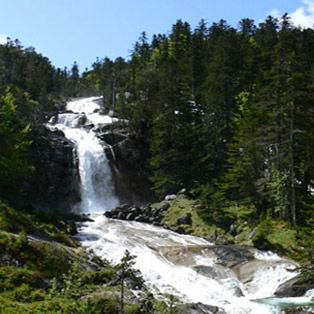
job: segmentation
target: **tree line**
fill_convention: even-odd
[[[7,197],[9,193],[17,193],[18,188],[26,177],[33,169],[32,163],[29,159],[29,152],[34,141],[38,140],[44,129],[44,124],[52,114],[57,111],[56,103],[63,103],[67,97],[75,96],[79,87],[77,83],[79,79],[78,66],[75,62],[71,70],[56,68],[52,65],[49,59],[36,52],[34,47],[24,48],[18,40],[12,40],[8,38],[7,42],[0,46],[0,197]]]
[[[314,183],[313,103],[314,99],[314,30],[310,28],[302,29],[294,26],[286,13],[279,21],[271,16],[257,25],[250,19],[242,19],[236,29],[223,20],[209,26],[203,19],[193,31],[189,23],[179,20],[173,25],[170,33],[154,35],[150,42],[144,31],[134,45],[130,58],[126,60],[120,57],[113,61],[108,58],[96,59],[91,68],[80,75],[78,66],[75,62],[70,70],[55,68],[47,58],[36,52],[34,48],[24,48],[17,39],[0,46],[0,171],[0,191],[3,196],[32,167],[27,161],[27,151],[40,132],[43,124],[57,109],[55,105],[69,97],[92,95],[103,95],[104,111],[115,110],[120,117],[128,120],[130,129],[140,148],[152,181],[155,192],[161,196],[186,188],[203,201],[209,215],[219,213],[223,207],[232,204],[253,206],[256,216],[280,217],[295,224],[313,220],[312,208]]]
[[[210,215],[228,204],[237,204],[254,207],[257,216],[279,217],[295,225],[312,219],[314,164],[313,120],[314,82],[314,31],[310,28],[302,29],[294,26],[286,13],[280,20],[270,16],[257,26],[252,19],[242,19],[236,29],[223,20],[209,26],[203,19],[193,31],[188,23],[178,20],[168,35],[154,35],[149,43],[145,31],[135,43],[129,60],[118,58],[114,61],[107,58],[97,59],[90,70],[83,73],[79,81],[85,92],[104,95],[104,109],[114,109],[121,117],[129,120],[129,126],[140,146],[156,193],[160,195],[177,192],[181,187],[186,187],[202,200]]]

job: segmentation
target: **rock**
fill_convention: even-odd
[[[182,188],[181,190],[177,192],[177,195],[183,194],[187,194],[187,189],[186,188]]]
[[[85,125],[87,121],[87,117],[85,113],[84,113],[80,114],[80,115],[77,121],[77,125],[80,127],[84,126]]]
[[[255,227],[249,235],[248,239],[250,240],[254,238],[256,236],[257,232],[256,228]]]
[[[136,215],[134,212],[131,212],[126,215],[126,220],[131,221],[135,219]]]
[[[207,305],[200,303],[195,303],[191,304],[184,304],[181,309],[180,308],[179,314],[226,314],[226,312],[222,309],[219,308],[215,306]]]
[[[111,117],[117,117],[116,112],[113,110],[109,110],[108,115]]]
[[[123,201],[139,205],[144,204],[148,202],[157,200],[151,189],[151,184],[148,179],[152,174],[147,169],[145,165],[145,159],[141,153],[140,144],[131,135],[124,132],[121,128],[119,129],[114,126],[114,130],[112,133],[117,134],[112,138],[106,140],[113,142],[113,146],[105,149],[107,155],[113,165],[112,170],[113,179],[115,183],[115,190],[119,198]],[[125,139],[121,140],[123,136]]]
[[[215,279],[220,277],[216,267],[206,266],[202,265],[198,265],[193,268],[198,272],[196,273],[198,273],[204,276]]]
[[[168,202],[162,202],[160,206],[158,207],[161,211],[165,211],[169,209],[170,205]]]
[[[112,218],[113,217],[113,213],[110,211],[108,211],[103,214],[108,218]]]
[[[108,144],[112,146],[120,142],[124,141],[127,137],[125,134],[109,132],[105,132],[107,133],[101,134],[100,133],[99,137]]]
[[[228,232],[229,233],[233,235],[235,235],[235,228],[234,224],[231,224]]]
[[[210,237],[210,241],[216,242],[215,241],[217,240],[218,236],[217,230],[216,228]]]
[[[182,199],[186,199],[189,197],[187,195],[183,194],[179,194],[178,196],[177,194],[177,199],[181,200]]]
[[[124,220],[126,219],[126,213],[125,213],[121,211],[120,210],[117,216],[117,219]]]
[[[191,215],[189,212],[187,215],[180,217],[177,219],[177,225],[191,225],[192,223]]]
[[[145,205],[141,207],[141,211],[147,216],[150,216],[152,213],[152,209],[150,205],[148,204],[149,205]]]
[[[174,200],[178,197],[174,194],[170,194],[172,195],[167,195],[165,198],[166,201],[169,201]]]
[[[141,214],[142,215],[140,215],[135,218],[135,221],[142,222],[148,222],[148,218],[145,216]]]
[[[226,236],[220,236],[219,238],[218,236],[215,242],[216,245],[226,245],[231,244]]]
[[[179,227],[175,228],[175,232],[179,233],[180,234],[185,234],[185,228],[181,226],[177,226]]]
[[[207,249],[210,250],[214,252],[215,254],[219,259],[224,266],[232,267],[237,265],[254,259],[254,255],[251,249],[249,248],[230,245],[227,246],[223,245],[216,245]]]
[[[189,197],[188,193],[186,188],[181,189],[178,193],[177,191],[177,199],[185,199]]]
[[[135,214],[135,217],[134,218],[139,215],[142,214],[142,210],[137,206],[133,206],[130,208],[130,212]]]
[[[65,215],[66,219],[71,220],[77,222],[93,222],[95,221],[88,216],[89,215],[83,214],[79,214],[71,212],[72,213],[68,213]]]
[[[278,288],[274,294],[277,297],[298,297],[303,296],[306,292],[307,290],[312,289],[314,288],[314,282],[309,280],[307,280],[300,275],[297,276],[281,284]]]
[[[30,151],[30,156],[31,162],[36,170],[31,173],[29,178],[25,182],[23,188],[27,194],[27,198],[34,206],[38,206],[53,210],[57,210],[63,212],[69,212],[80,200],[80,188],[77,159],[74,150],[74,143],[65,138],[64,133],[58,130],[52,131],[44,129],[41,134],[37,136],[37,140],[32,145]]]

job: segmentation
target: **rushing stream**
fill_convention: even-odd
[[[103,212],[111,209],[119,204],[119,199],[115,196],[109,163],[104,152],[104,143],[100,142],[94,131],[96,126],[113,123],[113,118],[99,113],[100,108],[97,102],[97,96],[73,101],[67,103],[67,111],[50,120],[49,126],[63,131],[66,137],[76,144],[76,153],[78,158],[81,187],[81,202],[74,210],[90,214],[94,221],[83,225],[78,236],[83,246],[94,251],[97,255],[118,264],[126,248],[136,257],[136,268],[140,269],[149,288],[157,295],[163,293],[170,293],[180,298],[185,303],[200,303],[216,306],[222,309],[222,313],[251,313],[255,314],[276,313],[281,313],[281,308],[289,304],[308,304],[314,292],[310,291],[303,298],[271,298],[279,285],[297,274],[288,271],[296,266],[293,262],[283,259],[272,253],[263,253],[253,249],[249,249],[253,257],[244,263],[232,267],[219,259],[219,252],[225,248],[216,248],[214,244],[200,238],[184,235],[180,235],[165,229],[142,223],[122,221],[109,219],[104,216]]]

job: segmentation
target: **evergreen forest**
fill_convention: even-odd
[[[83,87],[84,92],[104,95],[104,109],[114,109],[120,117],[129,120],[129,125],[141,148],[145,163],[150,172],[154,191],[161,196],[186,188],[203,201],[209,216],[217,214],[224,208],[235,204],[250,207],[254,210],[256,217],[278,218],[290,222],[293,226],[309,224],[313,221],[314,147],[313,134],[314,33],[313,29],[301,29],[293,26],[288,15],[283,15],[281,22],[270,16],[257,26],[249,19],[240,20],[238,30],[222,20],[209,26],[202,20],[193,31],[189,24],[180,20],[173,26],[170,35],[154,35],[150,43],[144,31],[134,45],[130,60],[126,61],[120,58],[113,61],[106,58],[95,62],[91,71],[84,72],[79,82]]]
[[[133,45],[129,59],[98,57],[90,68],[80,73],[79,66],[75,61],[71,69],[54,67],[48,58],[37,53],[33,47],[26,48],[17,40],[11,40],[0,46],[0,230],[19,233],[23,230],[27,215],[34,215],[37,224],[42,226],[28,232],[44,228],[44,233],[53,239],[76,247],[70,238],[70,233],[59,214],[44,214],[40,211],[13,210],[11,200],[21,196],[25,198],[29,178],[35,170],[33,149],[46,132],[44,125],[63,103],[72,98],[98,95],[103,97],[103,113],[111,111],[118,117],[128,121],[127,128],[140,150],[142,163],[148,174],[152,189],[158,200],[185,188],[191,197],[199,202],[198,214],[206,224],[214,224],[226,232],[232,222],[243,219],[253,228],[258,227],[253,245],[262,249],[271,249],[312,264],[314,253],[313,229],[314,217],[314,30],[310,28],[297,28],[286,13],[280,20],[270,16],[258,25],[251,19],[242,19],[236,28],[221,20],[210,25],[203,19],[194,30],[187,22],[178,19],[168,34],[155,34],[150,41],[144,31]],[[22,234],[18,234],[17,248],[5,248],[9,240],[5,234],[0,232],[0,248],[9,252],[23,250],[33,258],[37,254]],[[266,236],[277,228],[282,228],[285,235],[283,242],[293,240],[297,245],[291,250],[282,243],[272,243]],[[113,269],[102,266],[102,273],[86,274],[84,281],[100,283],[109,274],[113,278]],[[59,273],[48,275],[64,282],[70,278],[62,275],[62,269],[73,270],[69,274],[75,275],[76,270],[65,260],[56,269]],[[12,278],[0,266],[0,275],[9,282]],[[99,308],[94,304],[90,313],[98,313]],[[0,303],[2,292],[10,289],[0,285]],[[55,252],[44,249],[51,258]],[[50,265],[40,265],[42,272]],[[69,313],[77,306],[71,303]],[[21,226],[14,227],[13,221]]]

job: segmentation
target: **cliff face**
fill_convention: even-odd
[[[27,198],[32,204],[45,207],[56,210],[65,211],[70,211],[73,205],[80,201],[79,184],[79,178],[76,158],[75,155],[74,144],[65,138],[63,132],[59,131],[55,131],[45,130],[43,135],[33,144],[31,155],[32,162],[35,168],[28,181],[25,188],[27,194]]]
[[[74,144],[65,137],[63,132],[58,130],[52,131],[46,128],[41,135],[37,137],[32,146],[31,153],[31,162],[35,169],[31,174],[23,187],[26,195],[22,200],[18,198],[14,199],[12,204],[18,207],[20,205],[25,207],[30,204],[34,207],[43,207],[53,210],[66,211],[70,211],[74,205],[80,202],[80,178],[78,168],[78,162],[75,150]],[[150,189],[150,184],[148,179],[149,175],[143,164],[141,153],[135,140],[119,126],[107,125],[102,130],[98,130],[97,135],[100,139],[102,143],[111,167],[116,194],[122,203],[141,205],[154,201],[154,196]]]
[[[115,187],[116,193],[122,203],[127,203],[131,204],[142,205],[155,200],[155,196],[150,189],[150,183],[148,179],[150,175],[145,167],[140,148],[137,144],[136,140],[118,123],[97,130],[97,135],[103,143],[106,154],[111,166]]]

